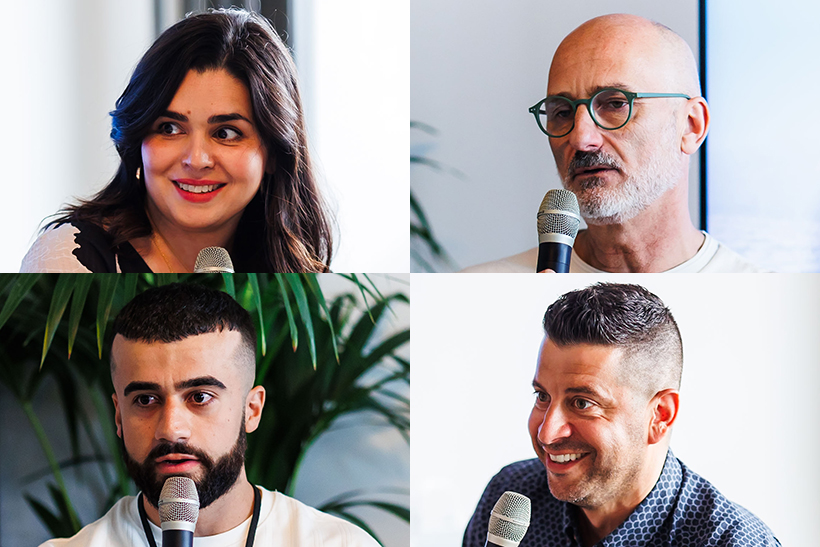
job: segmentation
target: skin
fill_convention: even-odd
[[[679,36],[640,17],[620,14],[600,17],[586,22],[566,37],[557,50],[550,69],[547,95],[565,95],[571,99],[588,98],[602,87],[614,87],[635,92],[663,92],[688,94],[693,99],[636,99],[631,119],[623,128],[610,131],[599,128],[592,120],[585,105],[577,108],[574,129],[565,137],[548,139],[558,170],[564,179],[564,185],[584,199],[584,192],[614,193],[628,176],[647,172],[651,161],[660,161],[669,177],[660,184],[668,189],[632,218],[611,223],[587,219],[589,227],[578,234],[574,249],[584,261],[599,269],[612,272],[661,272],[678,265],[693,257],[704,242],[704,235],[694,227],[689,216],[688,205],[689,156],[696,152],[708,133],[709,113],[707,102],[701,97],[696,66],[690,49]],[[584,190],[584,182],[594,174],[568,172],[571,160],[578,151],[605,153],[618,161],[622,168],[596,172],[600,184],[593,190]]]
[[[147,212],[157,238],[138,238],[130,241],[154,272],[166,272],[170,269],[179,272],[192,271],[199,251],[206,246],[219,246],[230,250],[236,229],[244,209],[258,191],[268,163],[266,150],[254,124],[252,103],[246,85],[223,69],[201,72],[189,71],[168,107],[166,113],[154,122],[151,134],[142,142],[143,177],[146,187]],[[208,202],[192,202],[182,197],[174,182],[183,179],[191,181],[211,181],[226,185]],[[216,120],[212,117],[226,115],[237,119]]]
[[[581,507],[580,531],[584,545],[593,545],[617,528],[652,490],[662,471],[679,402],[677,389],[663,389],[649,399],[632,386],[619,381],[622,351],[619,347],[585,344],[558,346],[546,337],[542,344],[534,380],[535,401],[528,425],[535,452],[546,468],[550,490],[556,498]],[[563,464],[553,462],[549,455],[584,454],[578,460]]]
[[[235,443],[244,410],[245,415],[244,428],[248,434],[258,427],[265,399],[265,389],[261,386],[251,387],[253,382],[252,372],[245,362],[248,354],[241,349],[242,338],[240,332],[225,330],[220,332],[201,334],[170,343],[148,343],[126,339],[119,335],[115,337],[112,348],[115,419],[118,434],[123,440],[127,451],[133,459],[142,463],[153,448],[165,442],[182,442],[202,450],[215,460],[229,452]],[[253,501],[253,488],[248,480],[243,466],[234,486],[225,494],[199,513],[194,536],[209,536],[230,530],[251,516]],[[196,479],[202,475],[202,465],[195,463],[183,472],[170,472],[166,475],[183,475]],[[147,516],[156,525],[160,525],[158,509],[144,501]],[[202,379],[216,379],[225,386],[203,385]],[[185,387],[181,382],[199,379],[198,384]],[[189,456],[171,454],[170,458]]]

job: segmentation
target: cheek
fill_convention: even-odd
[[[157,139],[149,137],[144,140],[141,147],[141,154],[145,175],[144,179],[148,185],[151,181],[152,176],[165,171],[173,164],[178,155],[173,145],[166,142],[162,142]]]
[[[528,422],[528,429],[533,442],[533,444],[536,448],[538,450],[537,444],[538,430],[540,426],[543,422],[544,413],[533,406]]]
[[[232,176],[236,180],[240,180],[247,186],[249,193],[253,194],[257,191],[261,184],[262,179],[264,175],[265,161],[265,155],[260,149],[254,150],[238,150],[236,154],[233,154],[229,162]]]

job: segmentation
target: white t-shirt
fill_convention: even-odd
[[[679,265],[662,273],[759,273],[764,271],[750,263],[705,232],[705,242],[693,257]],[[467,273],[532,273],[536,271],[538,252],[537,247],[524,252],[502,259],[465,268],[462,272]],[[569,273],[607,273],[602,270],[597,269],[583,261],[573,249],[570,264]]]
[[[253,546],[266,547],[271,546],[294,547],[379,547],[377,542],[360,528],[340,518],[321,512],[285,495],[261,488],[262,494],[259,520]],[[73,537],[49,540],[39,547],[149,547],[139,515],[136,496],[128,496],[120,500],[100,519],[86,526]],[[195,537],[194,544],[198,547],[244,547],[250,525],[251,517],[233,529],[215,536]],[[151,528],[157,545],[161,545],[162,533],[159,527],[150,522]]]

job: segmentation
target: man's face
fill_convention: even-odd
[[[605,130],[594,124],[585,105],[581,105],[575,113],[575,128],[565,137],[548,139],[564,186],[577,194],[582,214],[589,224],[617,224],[633,218],[685,178],[687,157],[681,152],[680,140],[682,133],[676,113],[686,99],[679,98],[635,99],[630,121],[618,130]],[[548,95],[563,95],[572,99],[589,98],[598,90],[610,87],[635,92],[680,92],[673,79],[663,77],[666,70],[656,68],[660,62],[641,40],[637,38],[623,42],[613,39],[606,48],[596,40],[572,40],[559,48],[550,70]]]
[[[241,334],[236,331],[224,331],[197,335],[172,343],[147,343],[116,336],[112,347],[115,418],[118,434],[123,442],[129,471],[148,500],[156,506],[160,488],[169,476],[188,476],[197,483],[203,508],[230,489],[243,468],[246,431],[254,430],[257,420],[251,426],[245,422],[246,413],[254,415],[254,410],[247,405],[250,400],[248,374],[239,362],[243,355]]]
[[[647,437],[651,414],[647,412],[648,404],[617,380],[622,352],[618,347],[582,344],[559,347],[546,338],[541,347],[537,369],[534,379],[535,401],[528,424],[535,452],[546,468],[550,491],[558,499],[587,508],[594,508],[629,495],[647,462]]]

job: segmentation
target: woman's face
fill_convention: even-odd
[[[224,69],[201,72],[189,71],[168,107],[153,124],[151,133],[143,141],[141,148],[149,212],[155,225],[191,232],[227,231],[232,235],[246,206],[258,190],[266,167],[267,155],[254,124],[251,100],[246,86]]]

